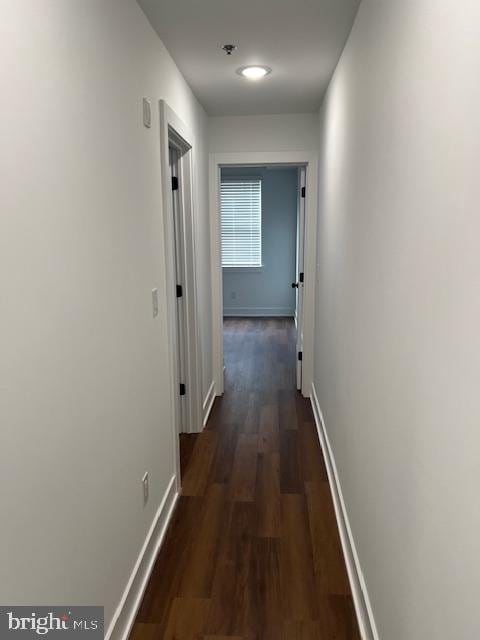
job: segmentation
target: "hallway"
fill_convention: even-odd
[[[480,2],[447,0],[307,0],[303,2],[190,0],[5,0],[0,3],[0,73],[3,96],[0,138],[1,211],[0,464],[2,479],[0,549],[0,630],[29,615],[29,626],[51,624],[86,622],[97,640],[480,640],[480,509],[477,490],[480,485],[480,292],[480,117]]]
[[[355,640],[359,637],[325,468],[310,405],[295,389],[295,330],[291,319],[226,319],[225,324],[225,395],[217,399],[206,430],[198,435],[185,435],[181,438],[183,490],[151,576],[131,634],[131,640],[242,640]]]

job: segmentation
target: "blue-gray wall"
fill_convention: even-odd
[[[298,180],[296,168],[280,168],[270,169],[250,168],[222,168],[222,176],[257,176],[262,178],[262,252],[263,268],[256,271],[223,269],[223,289],[224,315],[294,315],[295,305],[295,291],[290,287],[295,278],[297,207],[297,188]]]

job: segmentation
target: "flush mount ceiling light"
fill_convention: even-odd
[[[262,78],[271,73],[272,69],[266,66],[260,65],[250,65],[248,66],[240,67],[237,71],[238,74],[251,80],[257,80]]]

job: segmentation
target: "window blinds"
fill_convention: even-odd
[[[257,267],[262,265],[261,246],[261,179],[255,178],[244,178],[240,179],[229,178],[221,180],[221,227],[222,267]]]

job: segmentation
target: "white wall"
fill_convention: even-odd
[[[475,0],[406,0],[399,2],[363,1],[351,35],[328,92],[321,114],[321,151],[315,382],[334,452],[356,544],[381,638],[385,640],[472,639],[480,636],[478,597],[480,590],[480,432],[479,428],[480,328],[480,213],[480,118],[480,4]]]
[[[238,152],[251,151],[255,152],[274,151],[318,151],[318,117],[314,114],[288,114],[286,115],[231,116],[209,117],[209,142],[210,152]]]
[[[197,214],[206,232],[198,237],[200,293],[204,311],[210,307],[207,186],[206,116],[138,6],[129,0],[84,0],[75,3],[62,0],[5,0],[1,5],[0,67],[2,94],[0,161],[1,190],[0,249],[1,331],[0,343],[1,416],[0,473],[2,526],[0,532],[0,602],[20,604],[104,604],[107,624],[120,598],[173,471],[171,417],[166,329],[163,232],[159,159],[158,98],[164,98],[196,135]],[[153,124],[150,130],[142,126],[142,95],[152,100]],[[150,475],[150,501],[143,508],[141,477],[147,469]],[[160,315],[154,321],[151,311],[151,288],[160,289]],[[210,356],[208,316],[202,325],[203,353]],[[204,389],[212,378],[209,356],[204,365]]]

